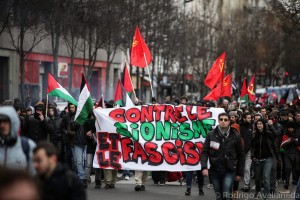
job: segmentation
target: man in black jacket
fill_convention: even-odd
[[[219,125],[213,130],[209,132],[207,136],[204,144],[203,151],[201,156],[201,160],[202,172],[204,176],[208,176],[208,168],[207,164],[209,159],[211,167],[209,171],[212,181],[216,195],[217,199],[232,199],[232,186],[234,179],[239,181],[243,175],[244,167],[244,149],[242,139],[240,135],[233,129],[230,128],[229,123],[230,125],[229,116],[227,113],[221,113],[218,117]]]
[[[42,195],[42,200],[86,200],[86,194],[84,189],[80,181],[76,175],[71,171],[59,163],[58,162],[57,153],[54,145],[50,143],[42,142],[34,149],[34,162],[35,168],[38,174],[38,178],[40,182],[41,191]]]
[[[35,142],[38,143],[38,142],[43,140],[47,140],[47,136],[52,134],[52,130],[48,122],[48,118],[45,115],[45,106],[42,102],[38,102],[35,106],[35,111],[34,115],[29,117],[25,124],[23,132],[25,136],[31,139]]]
[[[250,170],[252,161],[251,158],[251,142],[253,137],[252,122],[251,114],[249,113],[244,113],[243,115],[243,119],[240,124],[240,132],[244,142],[245,163],[244,174],[244,188],[242,188],[242,191],[247,192],[249,192],[250,188]]]
[[[87,179],[85,171],[85,166],[86,150],[87,146],[86,139],[83,126],[78,123],[74,120],[77,108],[76,106],[70,103],[68,105],[69,109],[69,113],[67,114],[66,115],[62,121],[62,129],[66,134],[72,150],[72,156],[73,162],[75,166],[75,171],[85,187],[87,187]]]

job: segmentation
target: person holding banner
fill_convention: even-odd
[[[233,181],[235,180],[239,181],[243,175],[245,158],[244,157],[244,149],[241,137],[236,130],[230,127],[229,115],[226,113],[221,113],[218,117],[219,125],[213,130],[208,133],[204,144],[201,158],[201,162],[202,172],[204,176],[208,176],[208,158],[210,162],[210,170],[209,170],[212,181],[216,195],[216,200],[228,199],[232,199],[232,189]]]
[[[135,174],[135,180],[136,182],[135,191],[145,191],[145,183],[147,182],[148,176],[148,171],[137,171],[136,169]]]

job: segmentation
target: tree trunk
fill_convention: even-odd
[[[21,53],[20,56],[20,70],[21,74],[20,72],[21,76],[21,99],[24,104],[26,97],[25,91],[26,93],[25,88],[25,58],[24,53]]]
[[[105,92],[105,98],[110,98],[110,91],[114,89],[112,88],[110,88],[109,83],[109,77],[111,64],[109,59],[109,55],[107,52],[107,58],[106,63],[107,61],[106,76],[106,82],[105,89],[106,87]]]
[[[73,50],[72,50],[70,58],[70,64],[69,73],[69,77],[68,82],[69,80],[68,85],[68,91],[72,94],[73,92],[71,91],[72,87],[73,74],[72,71],[73,73],[74,58],[74,54]]]

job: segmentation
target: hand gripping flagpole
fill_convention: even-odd
[[[148,82],[150,82],[150,86],[152,95],[151,97],[154,97],[153,88],[152,87],[152,83],[151,79],[150,72],[146,57],[145,52],[144,53],[144,57],[146,65],[146,66],[148,73],[150,81]]]

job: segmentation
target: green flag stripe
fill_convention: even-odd
[[[243,100],[244,100],[247,105],[249,102],[248,94],[247,94],[245,95],[240,99]]]
[[[87,117],[89,114],[93,109],[93,102],[91,98],[92,97],[88,97],[82,108],[82,111],[81,109],[80,113],[76,119],[76,123],[77,122],[82,125],[87,119]]]
[[[50,96],[54,96],[59,97],[66,100],[66,101],[70,102],[75,105],[77,106],[78,104],[77,102],[73,97],[66,94],[59,89],[54,89],[56,90],[52,90],[49,94]]]
[[[122,99],[117,101],[116,100],[115,104],[120,106],[124,106],[123,103]]]

